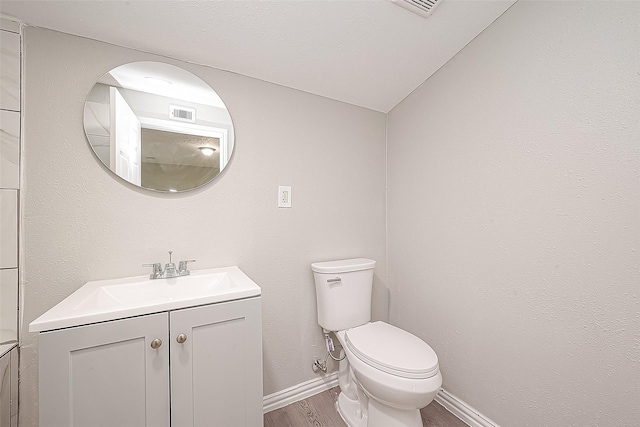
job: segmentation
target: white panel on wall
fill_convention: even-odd
[[[12,190],[4,189],[0,191],[0,268],[4,269],[17,267],[18,238],[17,227],[17,190]]]
[[[0,343],[11,341],[17,340],[17,311],[18,303],[17,299],[18,285],[18,269],[8,269],[0,270]]]
[[[0,29],[12,32],[19,33],[20,29],[20,25],[19,22],[3,18],[0,18]]]
[[[15,189],[19,188],[19,163],[20,141],[20,112],[0,110],[0,188],[10,188]]]
[[[14,346],[10,353],[3,355],[0,370],[1,385],[0,390],[0,426],[17,427],[18,409],[18,356],[15,344],[17,339],[18,317],[18,194],[19,182],[20,144],[20,92],[21,70],[20,57],[21,47],[20,24],[1,17],[0,22],[0,85],[0,302],[0,343],[11,343],[0,345],[0,354],[5,351],[7,345]]]
[[[2,60],[0,62],[0,108],[3,109],[18,111],[20,110],[20,35],[18,34],[6,31],[0,31],[0,52]]]

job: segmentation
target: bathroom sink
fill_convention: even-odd
[[[142,276],[118,279],[93,281],[87,283],[60,303],[32,322],[29,327],[30,333],[76,326],[157,312],[234,300],[261,295],[261,289],[245,274],[237,267],[225,267],[205,270],[193,270],[189,276],[152,280],[147,276]]]
[[[232,287],[227,273],[195,274],[187,276],[165,279],[132,278],[132,280],[124,283],[113,283],[103,282],[75,307],[75,310],[91,310],[97,308],[104,308],[122,305],[154,304],[158,302],[181,300],[188,300],[219,291],[226,292]]]

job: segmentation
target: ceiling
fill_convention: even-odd
[[[210,0],[206,1],[140,0],[117,1],[57,0],[0,0],[0,13],[20,20],[26,24],[60,31],[229,71],[382,112],[388,112],[436,71],[513,4],[517,0],[444,0],[429,18],[425,19],[393,4],[390,0]]]
[[[184,101],[226,109],[225,105],[216,92],[205,82],[193,74],[173,65],[159,62],[141,61],[121,65],[106,73],[98,82],[108,85],[134,90],[146,94],[152,94]]]

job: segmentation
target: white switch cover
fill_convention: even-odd
[[[291,203],[292,196],[291,198],[291,187],[289,186],[279,186],[278,189],[278,207],[285,208],[291,208],[292,204]]]

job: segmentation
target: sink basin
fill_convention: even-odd
[[[29,332],[38,332],[76,326],[157,312],[258,296],[262,293],[260,288],[236,266],[203,270],[195,270],[188,276],[165,279],[150,279],[146,276],[88,282],[75,292],[31,323],[29,327]]]
[[[110,281],[103,281],[73,309],[83,311],[117,306],[136,305],[145,305],[173,301],[189,300],[221,291],[225,292],[233,288],[228,274],[221,273],[200,274],[196,273],[192,275],[167,279],[132,278],[124,283],[109,283]]]

